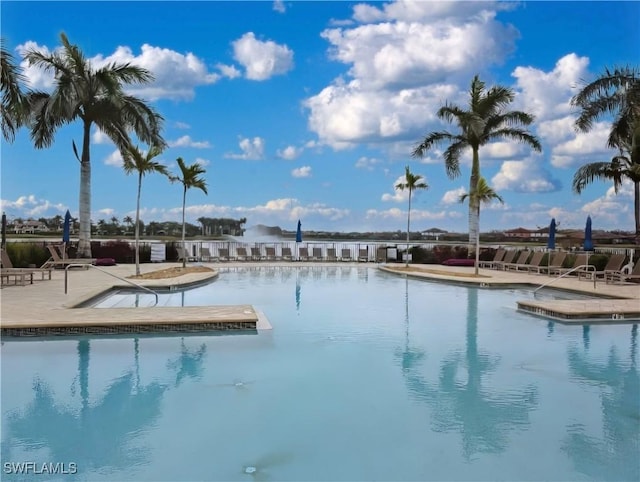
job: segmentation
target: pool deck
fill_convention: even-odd
[[[76,334],[86,333],[133,332],[179,331],[245,328],[260,330],[272,328],[267,318],[250,305],[250,299],[242,305],[187,307],[121,308],[73,308],[115,286],[124,288],[128,285],[96,269],[70,269],[68,281],[68,294],[64,289],[64,270],[54,270],[51,280],[41,280],[39,275],[34,276],[34,283],[23,286],[5,285],[0,292],[0,325],[3,335]],[[552,280],[549,276],[512,271],[481,269],[479,278],[473,277],[473,268],[435,265],[410,265],[416,270],[409,273],[401,272],[402,264],[378,265],[371,263],[301,262],[227,262],[201,264],[213,269],[208,273],[195,273],[158,280],[134,280],[139,284],[151,288],[175,289],[205,282],[218,275],[217,268],[260,266],[357,266],[377,267],[393,273],[436,281],[472,284],[488,289],[527,285],[537,287]],[[599,279],[594,287],[593,281],[578,280],[573,276],[554,281],[551,287],[597,296],[612,297],[584,300],[519,301],[517,308],[530,313],[568,323],[582,323],[589,321],[608,323],[624,323],[640,320],[640,284],[606,284]],[[122,278],[134,275],[135,265],[118,265],[101,269]],[[179,263],[141,264],[142,273],[179,266]]]

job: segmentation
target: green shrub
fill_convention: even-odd
[[[48,250],[45,247],[43,243],[21,242],[15,242],[6,244],[6,251],[14,268],[22,268],[28,267],[31,265],[38,267],[45,263],[50,257]]]

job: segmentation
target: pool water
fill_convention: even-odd
[[[252,304],[267,315],[274,330],[237,334],[160,337],[128,337],[22,341],[2,340],[2,450],[3,480],[210,480],[214,481],[515,480],[640,480],[640,382],[637,365],[637,325],[567,326],[516,312],[516,301],[530,295],[524,290],[485,290],[403,278],[366,267],[246,268],[224,270],[217,281],[197,290],[168,294],[173,305]],[[78,473],[67,475],[8,474],[7,462],[76,463]]]

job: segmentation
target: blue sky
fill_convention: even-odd
[[[294,230],[300,218],[304,229],[339,231],[406,230],[407,194],[393,190],[408,162],[413,172],[423,175],[430,187],[415,196],[412,203],[412,231],[437,227],[453,231],[467,231],[466,207],[457,200],[468,184],[470,153],[464,155],[461,178],[447,179],[440,150],[421,160],[409,157],[414,145],[431,130],[456,129],[438,121],[434,113],[446,100],[464,106],[470,81],[476,73],[490,86],[497,82],[515,89],[514,107],[537,115],[532,129],[544,145],[542,155],[518,144],[500,143],[481,149],[481,173],[505,200],[504,205],[486,206],[481,213],[481,230],[546,226],[554,216],[562,228],[581,228],[588,214],[593,218],[594,229],[633,229],[633,187],[626,184],[616,196],[610,184],[597,181],[580,196],[571,193],[572,175],[582,163],[610,159],[613,153],[604,148],[609,124],[603,119],[590,134],[575,133],[569,100],[578,86],[602,72],[605,66],[638,65],[640,2],[341,2],[273,1],[247,2],[2,2],[1,27],[6,46],[19,60],[26,49],[55,50],[62,30],[97,66],[106,61],[130,62],[151,70],[155,83],[131,92],[150,101],[165,119],[163,134],[170,146],[159,158],[174,172],[176,157],[205,165],[209,196],[194,190],[187,194],[187,219],[195,223],[198,216],[248,218],[247,226],[267,224]],[[13,144],[2,143],[1,189],[2,208],[9,217],[46,217],[78,211],[79,166],[70,147],[82,137],[79,123],[61,128],[51,149],[35,150],[26,131],[21,131]],[[116,148],[98,132],[92,134],[92,220],[122,218],[135,212],[136,179],[123,173]],[[181,219],[181,188],[154,174],[144,179],[141,216],[144,222]],[[52,78],[25,65],[25,74],[34,88],[48,89]]]

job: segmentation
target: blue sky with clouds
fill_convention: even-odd
[[[481,230],[548,225],[552,216],[564,227],[580,228],[590,213],[595,228],[633,230],[633,187],[626,184],[616,196],[610,184],[597,181],[579,197],[571,192],[571,176],[582,163],[610,159],[613,153],[605,148],[608,125],[603,119],[590,134],[576,134],[569,100],[581,83],[593,79],[605,66],[638,65],[640,2],[341,2],[274,1],[248,2],[2,2],[1,27],[6,46],[19,60],[26,49],[55,50],[62,30],[98,66],[110,61],[129,62],[149,69],[156,78],[152,84],[130,91],[150,101],[165,119],[163,134],[170,147],[159,158],[174,171],[176,157],[205,165],[210,195],[191,190],[187,197],[187,219],[195,223],[198,216],[247,218],[249,227],[256,224],[278,225],[293,230],[300,218],[305,229],[346,231],[403,230],[406,220],[407,196],[393,189],[407,165],[426,178],[430,190],[418,193],[412,204],[412,229],[442,228],[453,231],[467,231],[466,207],[457,200],[468,184],[470,153],[464,155],[461,178],[447,179],[439,150],[420,160],[409,157],[413,147],[428,131],[456,128],[442,124],[434,114],[445,101],[464,105],[470,81],[476,73],[489,85],[500,83],[516,90],[514,107],[537,115],[532,129],[544,145],[540,155],[518,144],[497,143],[481,149],[481,172],[505,200],[505,205],[486,206],[481,213]],[[13,144],[2,143],[1,189],[2,209],[11,217],[48,217],[78,210],[79,168],[70,143],[82,139],[79,123],[61,128],[51,149],[34,150],[26,131],[21,131]],[[136,178],[124,175],[118,151],[99,131],[92,136],[92,220],[133,215],[136,195]],[[181,188],[156,175],[147,177],[142,186],[143,221],[180,220]],[[24,72],[33,88],[48,89],[53,78],[26,66]]]

